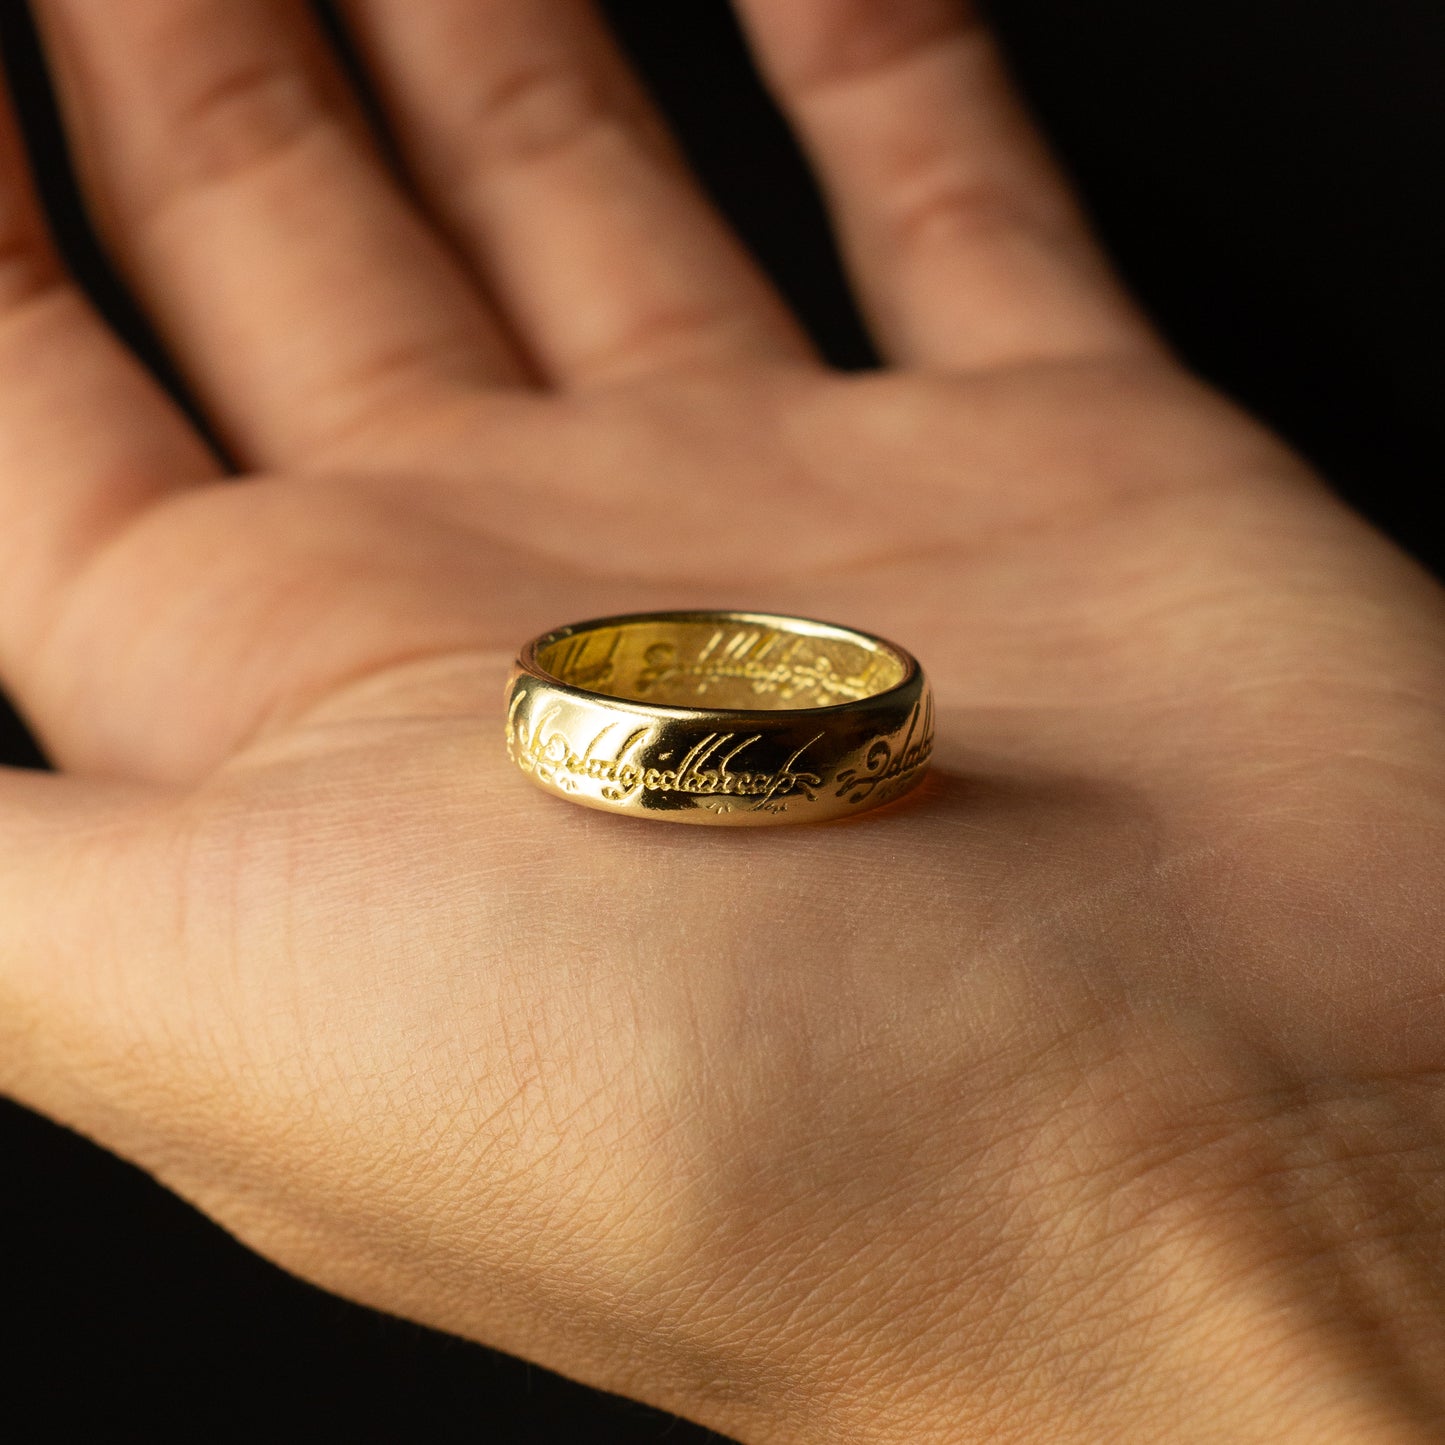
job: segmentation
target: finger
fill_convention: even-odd
[[[24,167],[15,126],[0,95],[0,520],[0,677],[34,719],[48,680],[61,682],[67,667],[93,667],[95,658],[64,659],[49,644],[79,576],[112,539],[157,504],[221,473],[218,464],[175,406],[102,324],[64,273],[47,237]]]
[[[686,172],[664,128],[591,7],[577,0],[348,0],[344,8],[385,94],[397,133],[423,192],[489,281],[545,373],[567,384],[607,382],[663,367],[763,357],[801,358],[811,354],[799,328]]]
[[[440,393],[520,376],[502,333],[465,274],[387,176],[302,0],[137,0],[118,6],[83,0],[39,0],[38,11],[57,68],[83,174],[106,235],[228,441],[248,464],[286,461],[415,412]]]
[[[828,191],[865,305],[888,352],[905,362],[970,367],[1138,350],[1158,345],[1094,246],[1081,213],[1005,76],[998,52],[967,0],[737,0],[781,104],[799,130]]]

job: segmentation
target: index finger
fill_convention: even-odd
[[[1083,213],[1013,89],[993,39],[969,0],[736,0],[781,105],[801,134],[833,206],[864,303],[887,351],[904,362],[969,368],[1154,349],[1160,346],[1092,241]]]

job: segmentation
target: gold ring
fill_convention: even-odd
[[[761,613],[700,611],[625,615],[575,624],[545,634],[523,647],[507,683],[507,741],[510,757],[537,785],[570,801],[616,813],[684,823],[751,825],[820,821],[852,816],[901,796],[921,780],[933,750],[933,694],[918,662],[902,648],[863,632],[816,621]]]

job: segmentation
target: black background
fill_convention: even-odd
[[[1286,433],[1352,502],[1438,572],[1445,550],[1432,510],[1445,434],[1445,283],[1440,272],[1445,207],[1445,7],[1423,0],[997,0],[992,8],[1026,90],[1080,183],[1117,261],[1191,364]],[[266,1266],[136,1171],[23,1110],[0,1104],[0,1332],[11,1338],[0,1359],[0,1428],[14,1441],[374,1442],[690,1442],[717,1437],[633,1405],[594,1394],[540,1370],[337,1301]],[[841,365],[870,362],[801,162],[750,72],[724,5],[707,0],[618,0],[607,8],[666,104],[710,186]],[[0,40],[64,248],[117,326],[163,371],[165,366],[90,242],[73,193],[23,6],[0,0]],[[0,702],[0,761],[38,766],[40,756]]]

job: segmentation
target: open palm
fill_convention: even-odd
[[[394,182],[301,7],[270,0],[42,0],[39,7],[97,216],[244,477],[231,476],[69,286],[44,244],[11,135],[0,207],[0,450],[3,676],[63,774],[3,777],[0,1078],[11,1093],[139,1161],[271,1257],[328,1286],[758,1439],[1128,1438],[1119,1409],[1153,1410],[1154,1439],[1255,1439],[1227,1421],[1204,1431],[1196,1400],[1225,1366],[1242,1401],[1265,1402],[1317,1441],[1418,1421],[1445,1382],[1438,1220],[1424,1205],[1387,1220],[1380,1263],[1351,1254],[1352,1224],[1437,1186],[1445,1135],[1432,1082],[1445,1051],[1435,876],[1445,806],[1445,610],[1433,585],[1329,498],[1278,443],[1181,372],[1120,295],[1006,88],[984,33],[952,3],[742,3],[779,96],[813,149],[891,371],[832,375],[706,206],[590,12],[571,0],[352,0],[342,7],[386,103],[411,190]],[[941,708],[934,774],[911,800],[854,823],[753,833],[666,828],[573,809],[535,791],[505,758],[500,688],[518,644],[549,626],[607,613],[699,605],[819,615],[898,639],[929,668]],[[1320,1257],[1354,1289],[1329,1349],[1301,1349]],[[1385,1300],[1390,1368],[1352,1395],[1326,1383],[1373,1360]]]

